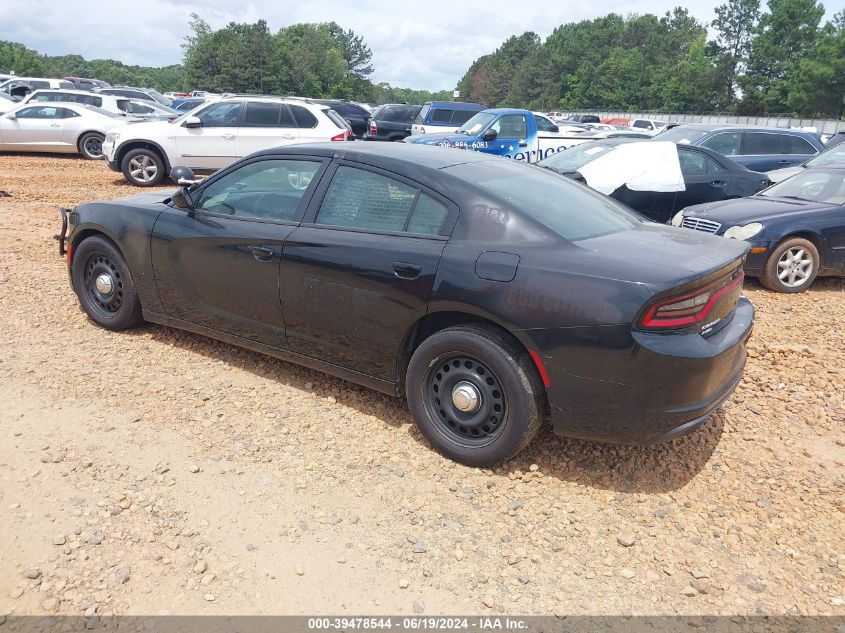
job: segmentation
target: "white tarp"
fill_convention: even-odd
[[[645,141],[621,144],[578,169],[585,179],[589,187],[608,195],[623,185],[634,191],[653,191],[662,192],[685,191],[684,179],[680,167],[676,144],[671,142]]]

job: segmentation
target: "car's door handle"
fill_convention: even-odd
[[[292,140],[296,138],[295,135],[289,134],[286,134],[282,135],[282,137],[283,139]]]
[[[415,279],[421,275],[421,265],[398,261],[393,263],[393,270],[397,277],[410,280]]]
[[[54,123],[49,125],[52,127],[61,127],[61,124],[59,123]]]
[[[228,134],[228,133],[222,135],[222,138],[227,140],[231,140],[235,139],[235,134]]]
[[[782,165],[786,165],[791,163],[791,161],[787,160],[781,160],[777,162],[777,164]]]
[[[715,180],[711,182],[711,185],[718,187],[724,187],[727,185],[727,181]]]
[[[264,247],[254,246],[250,247],[254,257],[257,261],[264,262],[268,262],[273,260],[275,253],[272,249]]]
[[[527,147],[527,142],[523,141],[522,141],[518,143],[519,147]]]

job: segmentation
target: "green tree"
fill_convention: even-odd
[[[779,113],[788,111],[788,86],[794,82],[802,59],[812,55],[818,41],[820,21],[824,14],[824,7],[815,0],[768,0],[769,12],[762,15],[755,36],[752,41],[747,71],[741,83],[746,100],[761,103],[766,112]]]
[[[367,80],[374,70],[371,63],[372,57],[372,51],[365,43],[362,36],[358,36],[351,30],[345,30],[333,21],[327,24],[328,31],[347,64],[347,75],[362,80]]]
[[[820,35],[819,42],[812,54],[800,61],[796,72],[787,79],[788,96],[787,101],[790,108],[799,114],[807,116],[834,116],[841,119],[845,113],[845,9],[834,16],[833,20],[825,25]]]
[[[720,96],[718,105],[724,108],[732,106],[736,100],[737,84],[737,76],[743,72],[748,59],[752,38],[760,13],[760,0],[730,0],[715,8],[716,16],[711,25],[717,32],[716,40],[712,43],[713,55],[715,59],[717,80],[720,85]]]

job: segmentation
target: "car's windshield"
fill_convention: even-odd
[[[835,147],[804,163],[808,167],[819,167],[837,165],[845,165],[845,146],[835,146]]]
[[[695,129],[682,126],[678,126],[663,131],[652,137],[656,140],[663,141],[669,141],[677,143],[692,144],[695,140],[699,139],[708,133],[708,130]]]
[[[458,129],[458,132],[467,135],[473,135],[477,134],[485,127],[497,116],[493,113],[479,112],[473,116]]]
[[[576,171],[588,163],[602,155],[606,155],[616,147],[609,145],[597,145],[589,143],[590,144],[577,145],[557,153],[539,162],[539,165],[561,173],[571,173]]]
[[[836,204],[845,204],[845,170],[833,169],[829,170],[815,169],[808,169],[769,188],[758,195],[769,197],[783,197],[818,202],[824,202]]]
[[[610,198],[547,170],[511,161],[497,159],[492,161],[467,163],[450,167],[446,171],[478,186],[493,196],[567,240],[574,241],[629,229],[641,223],[641,219],[623,206]]]

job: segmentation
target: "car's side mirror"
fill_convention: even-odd
[[[486,141],[492,141],[496,139],[497,137],[497,133],[494,129],[490,128],[485,131],[483,135],[483,140]]]
[[[193,197],[188,186],[183,186],[170,197],[175,206],[181,209],[191,209],[193,205]]]
[[[183,125],[188,128],[197,128],[202,127],[202,122],[200,118],[195,116],[188,116],[185,120]]]

